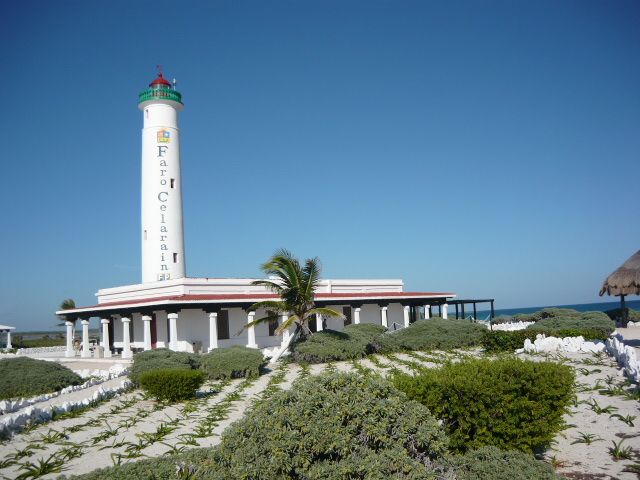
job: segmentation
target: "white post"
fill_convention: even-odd
[[[319,332],[323,330],[323,328],[322,315],[318,313],[316,315],[316,331]]]
[[[382,306],[381,309],[381,318],[382,326],[386,328],[388,328],[388,317],[387,315],[388,311],[388,307],[386,306]]]
[[[130,327],[129,327],[131,319],[127,317],[123,317],[121,318],[123,330],[123,343],[122,358],[125,359],[132,358],[133,355],[130,346]]]
[[[102,329],[102,346],[104,349],[104,358],[108,358],[112,356],[110,348],[109,327],[110,320],[105,318],[101,319]]]
[[[6,348],[10,349],[11,347],[12,349],[11,338],[11,331],[7,330],[7,335]]]
[[[169,348],[174,351],[178,351],[178,344],[177,325],[178,313],[169,313],[168,315],[170,332],[169,333]]]
[[[444,319],[448,319],[448,303],[447,305],[446,303],[441,305],[442,318]]]
[[[74,331],[73,333],[74,323],[70,321],[65,321],[66,329],[66,348],[65,357],[75,357],[75,352],[73,348],[73,339]]]
[[[290,338],[290,333],[289,329],[283,330],[281,346],[282,345],[284,345],[288,343]],[[283,313],[282,318],[282,323],[286,322],[288,319],[288,315]]]
[[[354,308],[354,324],[360,324],[360,317],[361,307],[358,307]]]
[[[218,347],[218,343],[217,320],[218,312],[209,312],[209,347],[208,351],[210,352]]]
[[[151,325],[152,317],[148,315],[142,315],[142,319],[144,328],[144,350],[146,351],[152,349],[151,340]]]
[[[404,328],[409,327],[410,323],[410,306],[405,306],[403,307],[404,319]]]
[[[91,357],[91,354],[89,342],[89,320],[84,320],[84,318],[81,322],[82,326],[82,347],[81,358],[87,358]]]
[[[248,340],[247,347],[250,348],[258,348],[258,346],[256,342],[255,330],[255,326],[252,326],[248,327]],[[255,313],[255,311],[250,311],[252,312],[248,312],[247,319],[247,323],[250,323],[254,321]]]
[[[430,305],[425,305],[424,308],[424,317],[425,319],[429,319],[430,317]]]

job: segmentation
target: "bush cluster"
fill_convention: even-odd
[[[450,459],[449,463],[458,478],[462,480],[505,480],[524,479],[547,480],[561,480],[560,476],[556,474],[551,466],[541,461],[536,460],[531,455],[516,451],[504,451],[492,446],[488,446],[475,450],[471,450],[462,455],[455,456]]]
[[[407,328],[380,337],[380,346],[379,350],[384,352],[406,350],[424,350],[441,349],[445,350],[475,346],[481,344],[482,337],[487,328],[482,325],[465,320],[434,318],[418,320]]]
[[[192,370],[200,368],[200,361],[198,356],[184,352],[177,352],[167,349],[155,349],[134,354],[133,364],[129,372],[129,377],[134,384],[140,385],[140,377],[146,372],[157,370]]]
[[[0,399],[27,397],[53,392],[72,385],[79,385],[83,383],[82,378],[68,368],[57,363],[27,358],[0,359]]]
[[[204,382],[205,376],[204,372],[200,370],[174,369],[168,369],[152,370],[142,373],[139,378],[139,382],[142,388],[158,400],[165,400],[174,402],[188,399],[194,397],[196,391]]]
[[[291,349],[293,359],[298,362],[319,363],[360,358],[372,353],[382,352],[386,353],[407,350],[452,349],[480,345],[485,327],[465,320],[435,318],[420,320],[397,332],[387,332],[383,326],[368,324],[348,325],[342,332],[326,329],[295,343]]]
[[[534,325],[530,325],[528,329],[537,330],[549,334],[560,331],[567,330],[590,330],[600,332],[601,338],[607,338],[615,329],[615,323],[604,312],[580,312],[579,315],[561,316],[552,316],[540,320]]]
[[[360,358],[376,351],[377,339],[387,330],[382,326],[370,324],[347,325],[342,332],[327,329],[309,336],[304,339],[293,344],[291,348],[291,354],[293,359],[298,362],[315,363],[323,363],[331,361]]]
[[[386,381],[378,377],[366,378],[355,374],[326,373],[296,381],[290,390],[277,392],[266,401],[257,403],[247,415],[224,432],[220,443],[217,447],[191,450],[179,454],[144,460],[95,471],[75,478],[87,480],[148,480],[190,478],[207,479],[247,478],[273,480],[284,478],[327,479],[341,478],[376,479],[414,479],[455,478],[459,480],[503,480],[517,478],[556,479],[549,467],[522,453],[500,451],[494,448],[484,448],[458,456],[448,455],[446,434],[426,407],[409,399]]]
[[[244,377],[258,377],[266,362],[261,351],[256,349],[252,349],[242,346],[233,346],[228,348],[222,348],[216,349],[211,352],[200,357],[201,363],[201,367],[206,375],[210,379],[224,379]]]
[[[491,445],[504,449],[515,449],[529,452],[548,444],[563,425],[562,417],[573,399],[574,372],[570,367],[550,362],[535,362],[509,358],[496,360],[472,359],[434,369],[427,369],[414,376],[396,374],[393,380],[395,385],[410,398],[423,404],[439,419],[443,421],[453,449],[459,451]]]
[[[12,338],[12,346],[15,348],[36,348],[41,347],[64,346],[66,343],[66,339],[62,337],[52,338],[47,336],[39,338],[29,339],[24,339],[22,335],[17,335]]]

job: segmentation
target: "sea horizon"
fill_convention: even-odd
[[[620,301],[611,301],[609,302],[602,302],[575,304],[550,304],[542,306],[513,308],[505,309],[495,309],[494,313],[495,317],[504,316],[512,316],[519,313],[532,313],[545,308],[563,308],[572,309],[583,312],[590,311],[599,311],[603,312],[620,307]],[[627,308],[638,310],[640,310],[640,300],[632,300],[625,302]],[[482,319],[491,312],[487,309],[478,310],[478,317]],[[451,316],[451,307],[449,313]]]

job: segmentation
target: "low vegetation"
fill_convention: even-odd
[[[249,378],[258,377],[266,362],[261,351],[241,346],[234,346],[227,348],[218,348],[207,354],[200,356],[201,367],[206,375],[209,379],[226,379],[246,377]]]
[[[202,386],[206,375],[200,370],[174,369],[149,370],[140,375],[139,380],[140,386],[147,392],[158,400],[165,400],[175,402],[189,399],[194,397],[196,390]]]
[[[465,320],[435,318],[418,320],[407,328],[388,334],[381,338],[380,350],[384,352],[407,350],[446,350],[476,346],[480,344],[486,327],[482,325]]]
[[[0,399],[27,397],[53,392],[72,385],[79,385],[83,383],[82,378],[68,368],[56,363],[28,358],[0,359]]]
[[[601,312],[579,312],[568,309],[545,309],[535,313],[515,316],[514,320],[519,318],[523,321],[536,321],[525,329],[516,331],[486,331],[483,335],[482,344],[486,351],[491,353],[500,352],[512,352],[519,348],[522,348],[526,339],[533,341],[538,334],[563,338],[581,336],[587,340],[606,340],[615,328],[615,323],[605,314]]]
[[[326,329],[292,345],[291,352],[292,357],[296,362],[317,363],[324,363],[332,361],[347,360],[361,358],[377,350],[380,336],[387,330],[383,327],[371,324],[347,325],[342,332]]]
[[[27,339],[20,335],[16,335],[12,337],[12,346],[17,349],[18,348],[37,348],[42,347],[63,346],[66,344],[66,340],[64,336],[58,335],[51,337],[49,335],[45,335],[39,338],[33,338]]]
[[[529,452],[547,445],[563,425],[562,417],[574,398],[574,373],[570,367],[550,362],[536,362],[508,358],[499,360],[479,359],[470,359],[457,363],[448,364],[436,369],[426,369],[414,376],[399,373],[394,376],[394,384],[410,398],[424,404],[443,424],[450,437],[452,450],[461,452],[485,446],[494,446],[504,449],[513,449]]]
[[[537,460],[531,455],[516,451],[504,451],[494,447],[483,447],[477,450],[472,450],[462,455],[452,457],[449,462],[459,479],[468,480],[504,480],[525,479],[548,480],[561,480],[560,476],[556,474],[551,466],[541,461]]]
[[[143,373],[155,370],[192,370],[200,368],[200,361],[198,356],[184,352],[177,352],[167,349],[157,349],[138,353],[134,355],[133,364],[129,372],[129,377],[134,384],[140,385],[140,379]]]
[[[292,358],[297,362],[320,363],[361,358],[372,353],[389,353],[408,350],[423,350],[464,348],[481,344],[483,333],[486,327],[464,320],[434,318],[417,321],[407,328],[391,333],[381,326],[370,324],[349,325],[341,332],[330,330],[319,332],[294,344],[292,348]]]
[[[623,313],[621,308],[615,308],[605,312],[612,320],[618,322],[622,321]],[[627,312],[628,321],[636,322],[640,322],[640,311],[635,310],[630,308],[626,308]]]

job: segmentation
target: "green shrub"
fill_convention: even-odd
[[[513,321],[536,322],[546,318],[561,317],[572,317],[579,316],[583,313],[573,309],[569,309],[550,307],[552,308],[545,308],[532,313],[520,313],[513,316]]]
[[[141,375],[146,372],[154,370],[159,370],[176,369],[187,370],[198,369],[200,366],[200,361],[197,355],[191,354],[184,352],[177,352],[167,349],[156,349],[142,352],[135,354],[133,360],[133,364],[129,372],[129,377],[134,384],[139,385]]]
[[[360,358],[374,352],[380,335],[387,330],[382,326],[370,324],[347,325],[342,332],[327,329],[309,336],[302,340],[295,343],[291,348],[291,354],[293,359],[298,362],[319,363]]]
[[[29,397],[41,394],[53,392],[72,385],[79,385],[83,383],[82,378],[68,368],[57,363],[29,358],[12,358],[0,360],[0,399],[5,399],[23,397]]]
[[[615,329],[615,323],[604,312],[580,312],[580,315],[548,317],[540,320],[534,325],[530,325],[527,329],[536,330],[551,335],[557,336],[555,332],[572,330],[581,331],[585,331],[589,330],[599,332],[600,338],[607,338]]]
[[[326,373],[297,381],[291,390],[276,393],[266,402],[260,403],[241,420],[232,425],[224,434],[214,457],[220,465],[220,478],[307,478],[312,479],[335,478],[383,478],[396,475],[401,478],[425,478],[425,469],[422,463],[441,456],[446,450],[446,437],[429,411],[419,403],[409,400],[384,380],[377,378],[366,378],[356,374]]]
[[[200,370],[175,369],[155,370],[146,371],[140,375],[139,381],[142,388],[158,400],[178,401],[188,399],[194,397],[196,391],[203,383],[206,375]]]
[[[398,373],[394,377],[394,384],[412,399],[423,403],[436,417],[444,422],[445,429],[450,436],[452,449],[460,451],[491,445],[501,448],[528,451],[548,445],[563,424],[562,418],[573,398],[574,373],[570,367],[550,362],[537,362],[509,358],[500,360],[476,359],[465,360],[456,364],[449,364],[437,369],[424,370],[414,377]]]
[[[221,379],[247,377],[258,377],[266,362],[261,351],[257,349],[253,349],[242,346],[231,346],[233,347],[215,349],[209,353],[201,356],[201,366],[205,373],[209,379]]]
[[[449,463],[459,480],[512,480],[516,479],[559,480],[562,478],[556,474],[551,466],[541,461],[535,459],[532,455],[516,451],[503,451],[489,445],[476,450],[469,451],[463,455],[454,456]]]
[[[534,341],[538,332],[532,330],[524,329],[523,330],[511,331],[488,331],[484,332],[482,340],[482,345],[485,351],[489,353],[506,352],[510,352],[512,353],[516,350],[522,348],[526,339]]]
[[[380,339],[379,350],[385,352],[401,350],[417,350],[448,349],[461,348],[480,345],[486,328],[482,325],[465,320],[434,318],[418,320],[407,328],[383,335]]]

